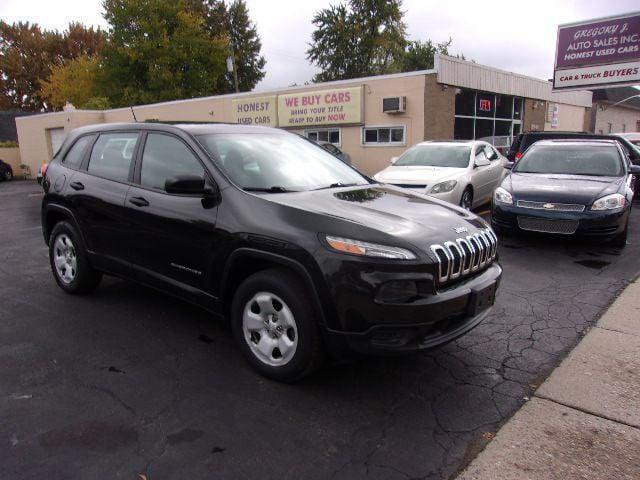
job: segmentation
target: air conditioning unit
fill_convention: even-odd
[[[404,113],[406,110],[406,96],[398,96],[394,97],[389,97],[383,98],[383,113],[390,113],[388,114],[397,113]]]

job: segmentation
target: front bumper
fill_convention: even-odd
[[[623,232],[627,224],[630,210],[630,206],[621,209],[605,211],[598,211],[586,210],[582,212],[570,212],[548,211],[494,203],[493,205],[491,223],[495,230],[521,231],[552,234],[555,232],[530,230],[521,228],[521,221],[517,217],[552,221],[573,222],[577,224],[575,230],[564,234],[580,237],[609,239]]]
[[[454,340],[480,324],[489,313],[502,276],[502,269],[496,261],[481,272],[451,286],[436,290],[413,300],[402,303],[385,303],[375,300],[371,293],[356,295],[352,292],[344,292],[336,299],[338,307],[348,295],[354,308],[338,309],[344,329],[327,329],[325,333],[328,345],[333,352],[354,351],[367,354],[379,354],[418,351],[435,347]]]

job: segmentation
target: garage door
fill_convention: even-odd
[[[66,136],[64,128],[54,128],[52,129],[48,129],[52,151],[53,155],[55,155],[61,146]]]

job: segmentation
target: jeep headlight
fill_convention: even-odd
[[[608,210],[620,208],[626,206],[626,199],[624,195],[618,193],[605,196],[596,200],[591,207],[591,210],[599,211],[604,210]]]
[[[512,205],[513,203],[513,198],[511,194],[505,189],[499,186],[494,192],[493,198],[495,203],[500,203]]]
[[[444,193],[452,191],[455,187],[458,181],[454,180],[450,180],[448,181],[442,182],[435,185],[431,188],[431,193],[435,194]]]
[[[405,260],[411,260],[416,258],[414,253],[406,249],[398,247],[377,244],[351,239],[326,235],[325,240],[332,249],[341,253],[345,253],[360,256]]]

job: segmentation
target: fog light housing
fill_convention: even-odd
[[[406,303],[416,298],[419,294],[416,282],[408,280],[404,280],[400,281],[392,281],[384,283],[379,289],[375,300],[382,303]]]

